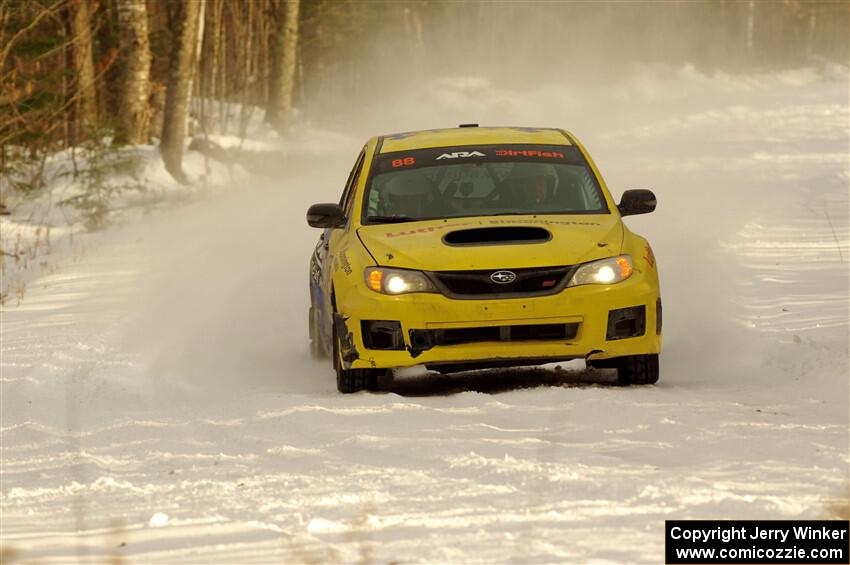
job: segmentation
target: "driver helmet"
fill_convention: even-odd
[[[515,194],[524,200],[528,199],[536,203],[542,203],[551,197],[554,190],[556,178],[552,165],[540,163],[516,163],[509,174],[508,179]]]
[[[431,186],[426,178],[414,171],[394,173],[388,181],[381,193],[384,213],[390,215],[417,217],[422,215],[431,193]]]

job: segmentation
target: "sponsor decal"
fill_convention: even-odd
[[[555,220],[491,220],[486,223],[493,224],[520,224],[527,225],[525,224],[538,225],[578,225],[597,226],[602,225],[597,222],[581,221]]]
[[[421,134],[433,133],[438,132],[447,131],[447,128],[441,129],[419,130],[417,131],[401,132],[384,136],[384,140],[402,140]]]
[[[478,151],[458,151],[450,153],[444,153],[437,157],[436,160],[451,159],[463,158],[478,157],[485,157],[486,155]]]
[[[400,237],[404,235],[415,235],[419,233],[429,233],[442,230],[460,228],[464,226],[480,225],[501,225],[508,224],[537,225],[548,226],[552,225],[561,226],[596,226],[603,225],[598,222],[579,222],[568,220],[487,220],[489,221],[471,222],[465,222],[461,224],[454,224],[439,226],[430,226],[426,228],[418,228],[414,230],[408,230],[393,232],[388,232],[384,235],[388,237]]]
[[[650,267],[655,268],[655,263],[656,263],[655,259],[654,254],[648,243],[645,247],[645,253],[644,258],[650,266]]]
[[[409,156],[403,158],[395,159],[391,161],[391,165],[393,168],[397,168],[405,166],[410,166],[414,165],[416,161],[414,157]]]
[[[511,271],[507,270],[494,271],[490,276],[490,280],[498,284],[507,284],[511,283],[515,281],[517,277],[515,273]]]
[[[501,150],[496,150],[495,155],[501,157],[512,157],[516,156],[529,157],[535,157],[552,158],[565,159],[565,155],[561,152],[549,151],[527,150],[513,150],[503,149]]]
[[[389,238],[412,235],[423,233],[429,233],[449,229],[453,229],[473,225],[511,225],[515,224],[526,225],[566,225],[589,226],[597,226],[602,225],[598,222],[582,221],[555,220],[490,220],[484,221],[457,223],[446,225],[433,226],[394,232],[386,232],[385,236]]]
[[[414,136],[419,132],[413,131],[411,132],[402,132],[391,135],[385,136],[385,140],[402,140]]]
[[[347,276],[352,274],[352,268],[349,260],[345,251],[343,251],[340,256],[340,261],[339,259],[340,266]]]
[[[426,227],[415,229],[396,232],[387,232],[385,237],[395,237],[411,235],[422,233],[428,233],[448,229],[470,225],[469,223],[462,223],[458,224],[444,225]]]

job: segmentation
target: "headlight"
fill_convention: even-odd
[[[618,283],[630,277],[633,271],[632,263],[629,254],[619,256],[592,262],[581,265],[571,278],[567,286],[574,286],[588,284],[613,284]]]
[[[405,293],[424,292],[437,292],[436,288],[424,274],[419,271],[373,267],[365,269],[365,278],[367,287],[374,291],[385,294],[396,295]]]

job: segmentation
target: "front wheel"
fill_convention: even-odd
[[[382,371],[375,369],[345,369],[341,358],[340,349],[340,329],[335,315],[333,330],[333,363],[336,374],[337,386],[339,392],[345,394],[357,392],[364,390],[373,391],[378,390],[378,379]]]
[[[378,390],[378,375],[376,371],[372,369],[351,369],[347,370],[337,370],[337,388],[340,393],[346,394],[358,392],[363,390],[374,391]]]
[[[656,353],[647,355],[637,355],[624,357],[620,359],[617,367],[618,375],[618,382],[622,385],[642,385],[653,384],[657,382],[659,378],[659,357]]]
[[[590,366],[598,368],[616,368],[619,384],[624,386],[633,385],[642,385],[653,384],[657,382],[659,378],[659,354],[648,354],[646,355],[636,355],[602,360],[594,362],[590,360]]]

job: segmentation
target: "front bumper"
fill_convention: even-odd
[[[529,364],[579,358],[599,360],[628,355],[660,353],[661,341],[658,286],[654,279],[636,274],[617,285],[587,285],[568,288],[555,295],[493,300],[464,300],[448,298],[440,294],[420,293],[392,296],[378,294],[361,285],[350,287],[344,296],[338,296],[337,306],[342,320],[341,355],[347,368],[397,368],[423,364],[427,366],[506,364],[528,360]],[[611,311],[643,306],[644,316],[639,336],[615,339],[610,332],[609,315]],[[375,341],[363,333],[363,320],[397,321],[401,326],[400,336],[395,337],[394,349],[375,349]],[[445,336],[460,336],[465,339],[452,339]]]

